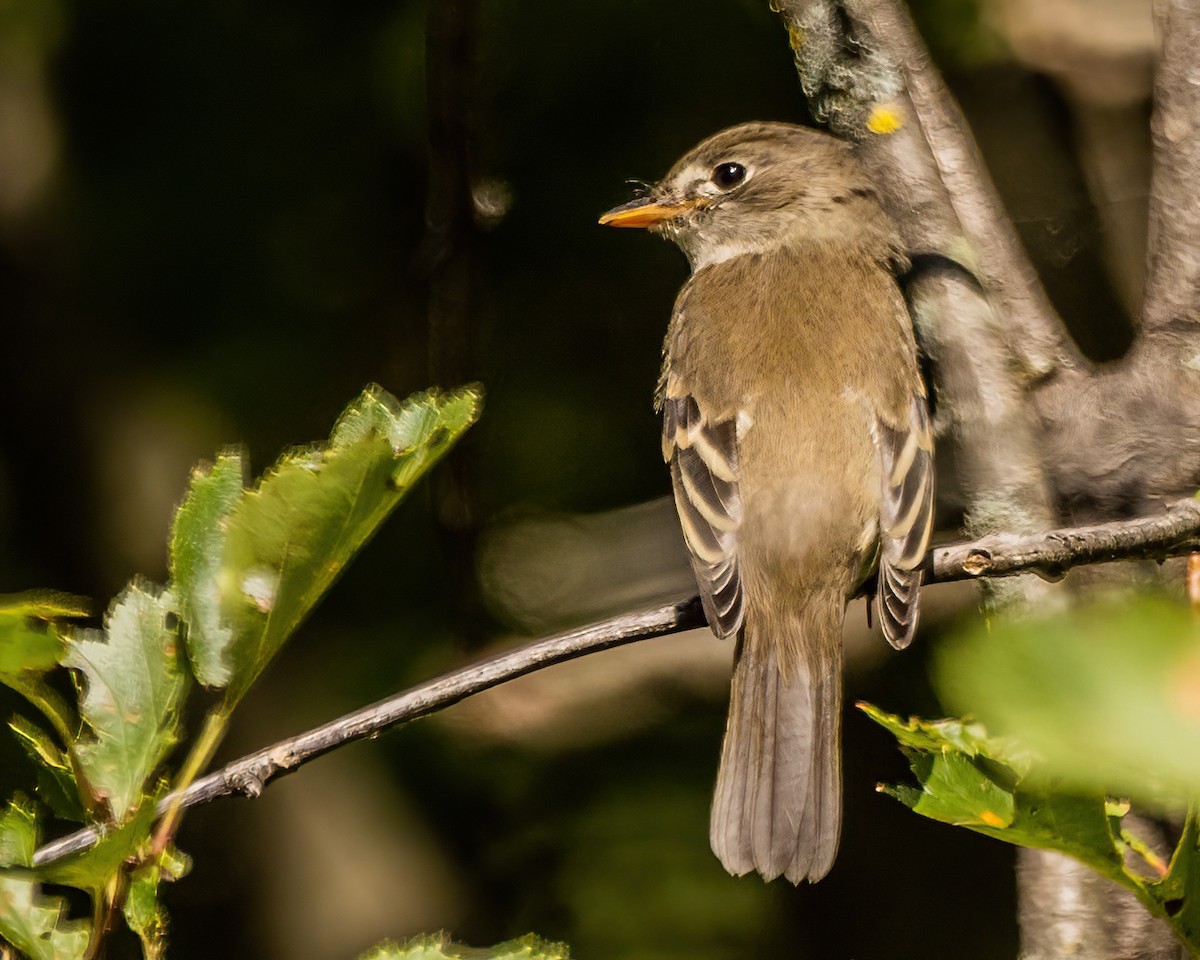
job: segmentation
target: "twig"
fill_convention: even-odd
[[[698,599],[694,597],[637,614],[625,615],[543,639],[466,667],[244,757],[193,783],[181,796],[169,795],[159,805],[160,815],[175,805],[188,808],[235,792],[256,799],[269,781],[349,742],[375,736],[397,724],[429,714],[502,683],[558,663],[625,644],[703,626],[705,622]],[[1200,542],[1200,500],[1182,500],[1169,504],[1160,516],[1023,536],[993,536],[968,543],[936,548],[928,554],[929,583],[1012,575],[1032,570],[1055,576],[1074,565],[1148,556],[1158,558],[1189,552]],[[102,836],[96,828],[86,828],[39,848],[32,860],[37,868],[92,847]]]
[[[372,737],[397,724],[424,716],[509,680],[590,653],[703,625],[704,621],[698,598],[692,598],[644,612],[626,615],[543,639],[453,672],[244,757],[193,783],[180,798],[171,793],[159,803],[160,816],[175,804],[188,808],[235,792],[256,799],[269,781],[349,742]],[[86,828],[38,849],[33,857],[33,867],[42,866],[91,847],[102,837],[96,829]]]
[[[1071,567],[1137,557],[1161,559],[1190,552],[1200,539],[1200,500],[1186,499],[1167,503],[1162,514],[1128,520],[1026,535],[991,535],[973,542],[937,548],[932,551],[933,582],[987,577],[997,577],[1032,571],[1050,579],[1060,578]]]

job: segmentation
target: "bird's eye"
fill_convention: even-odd
[[[735,162],[724,162],[714,168],[711,179],[713,183],[723,190],[729,190],[742,183],[746,176],[746,170],[744,166]]]

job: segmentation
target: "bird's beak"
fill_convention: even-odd
[[[646,228],[667,220],[673,219],[696,208],[699,203],[695,200],[667,201],[651,195],[635,199],[609,210],[599,220],[599,224],[625,228]]]

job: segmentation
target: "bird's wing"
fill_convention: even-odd
[[[670,464],[675,500],[685,539],[689,548],[703,606],[710,627],[720,638],[736,635],[743,621],[743,591],[739,574],[736,547],[742,508],[738,484],[737,419],[708,420],[693,395],[667,396],[663,397],[663,458]]]
[[[917,624],[917,601],[922,578],[921,564],[928,546],[933,516],[934,477],[931,436],[924,395],[914,395],[909,405],[907,424],[897,427],[877,418],[875,436],[880,453],[882,470],[882,493],[880,515],[880,536],[881,546],[877,594],[880,619],[885,638],[898,650],[911,643]]]

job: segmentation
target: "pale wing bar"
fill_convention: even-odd
[[[934,487],[933,448],[924,398],[915,395],[910,406],[909,424],[898,431],[878,421],[876,435],[880,448],[882,472],[882,497],[880,515],[881,550],[878,581],[878,609],[884,636],[897,650],[906,647],[911,641],[917,627],[919,594],[922,577],[921,565],[928,547],[933,515]]]
[[[737,564],[736,535],[743,511],[737,481],[737,440],[736,419],[708,422],[692,396],[667,397],[663,401],[663,456],[670,465],[676,504],[684,536],[690,551],[705,614],[714,633],[724,638],[738,633],[743,621],[743,592]]]

